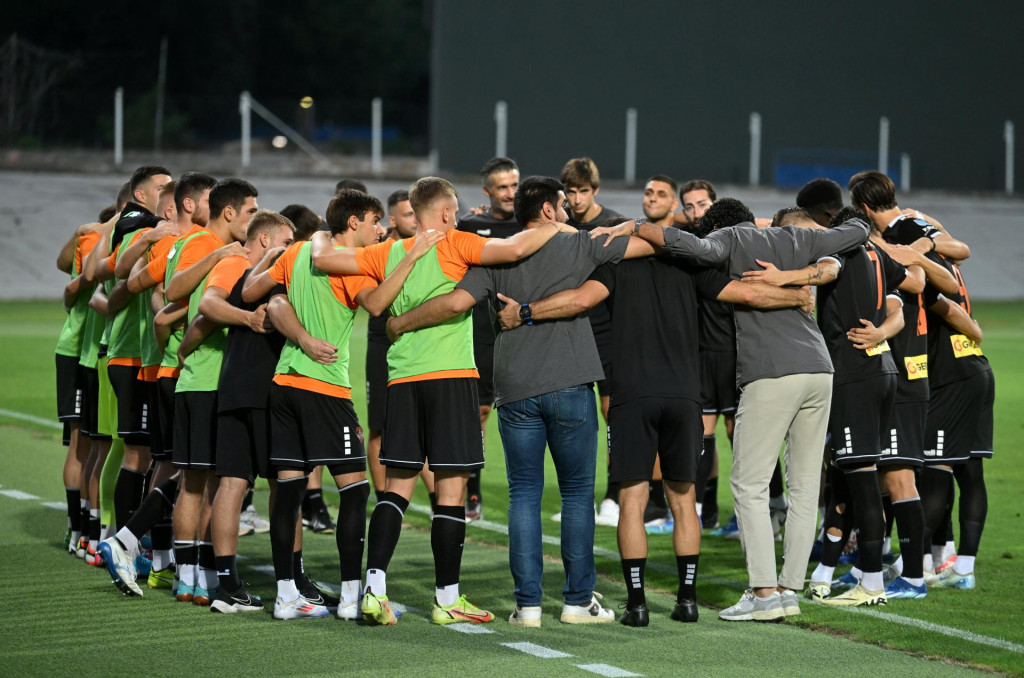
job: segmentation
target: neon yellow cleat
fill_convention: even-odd
[[[836,606],[860,606],[887,605],[887,600],[884,590],[870,591],[865,588],[859,582],[855,587],[844,593],[831,598],[821,600],[821,602],[827,605]]]
[[[435,599],[431,615],[432,623],[441,625],[461,622],[476,623],[486,623],[494,620],[494,615],[490,612],[479,608],[468,601],[465,595],[461,595],[457,601],[451,606],[440,606]]]
[[[381,625],[393,625],[397,622],[397,618],[392,610],[387,595],[377,596],[367,589],[360,606],[360,610],[365,620]]]

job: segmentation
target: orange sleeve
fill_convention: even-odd
[[[76,246],[75,255],[76,270],[81,271],[84,258],[89,254],[101,238],[100,232],[90,232],[80,237]]]
[[[230,293],[237,282],[251,265],[248,259],[242,256],[232,256],[218,262],[210,272],[205,289],[212,287],[217,287]]]
[[[110,272],[114,272],[116,265],[116,261],[118,256],[120,245],[123,243],[119,243],[114,249],[111,254],[107,259],[107,266]]]
[[[270,278],[279,284],[283,284],[287,287],[290,283],[291,276],[295,261],[302,246],[307,244],[303,241],[294,243],[284,252],[271,267],[268,274]]]
[[[153,280],[160,282],[164,281],[168,260],[168,255],[174,245],[181,237],[180,235],[171,235],[163,238],[153,245],[149,251],[149,262],[147,266],[147,271]]]
[[[384,242],[357,249],[356,254],[356,261],[362,274],[379,281],[383,280],[386,276],[386,267],[392,245],[397,241],[389,239]],[[414,240],[410,237],[409,241]]]
[[[184,270],[196,264],[207,255],[223,245],[217,237],[211,234],[204,237],[196,237],[186,243],[178,260],[176,272]]]
[[[377,287],[378,283],[376,279],[367,276],[347,275],[337,275],[331,274],[329,278],[331,284],[332,290],[339,301],[354,310],[359,306],[356,300],[356,296],[362,291],[366,289],[373,289]]]
[[[483,247],[489,239],[478,235],[474,233],[452,230],[448,232],[446,240],[448,241],[453,253],[460,257],[466,265],[480,265]]]

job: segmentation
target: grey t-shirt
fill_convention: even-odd
[[[868,226],[855,218],[835,228],[820,230],[788,226],[760,229],[749,222],[717,230],[702,239],[682,230],[671,228],[665,230],[666,250],[703,266],[726,266],[731,279],[741,280],[743,271],[762,270],[755,260],[769,261],[782,270],[800,269],[826,255],[844,251],[861,244],[868,238]],[[797,308],[764,310],[738,305],[734,307],[737,338],[737,382],[739,386],[761,379],[804,373],[833,373],[833,368],[825,343],[813,317]]]
[[[574,317],[547,321],[535,321],[532,326],[524,325],[512,331],[498,333],[494,348],[495,402],[496,406],[603,379],[604,374],[588,318],[585,313]],[[584,283],[596,267],[607,262],[618,262],[623,258],[628,240],[620,237],[604,248],[605,237],[592,240],[589,233],[582,231],[575,234],[559,233],[531,257],[514,264],[491,267],[476,267],[467,272],[457,287],[470,293],[478,302],[487,298],[494,314],[500,305],[495,294],[500,293],[521,303],[535,302],[560,291],[578,287]]]

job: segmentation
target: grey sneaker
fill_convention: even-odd
[[[780,602],[785,616],[787,617],[802,614],[799,605],[799,595],[796,591],[790,590],[786,590],[781,592],[780,593]]]
[[[780,593],[774,592],[766,598],[760,598],[754,595],[753,590],[747,589],[737,604],[719,611],[719,618],[726,621],[745,621],[778,622],[785,620],[785,613],[782,606]]]
[[[270,529],[269,521],[260,516],[252,504],[241,513],[240,519],[252,526],[255,534],[261,534],[268,533]]]
[[[561,612],[560,621],[569,624],[586,624],[607,623],[615,621],[615,615],[613,611],[602,607],[595,593],[589,603],[580,606],[564,604]]]

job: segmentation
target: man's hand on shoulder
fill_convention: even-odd
[[[417,234],[416,240],[408,255],[416,260],[424,255],[439,242],[446,238],[446,232],[439,231],[435,229],[429,229]]]
[[[636,225],[636,220],[630,219],[614,226],[600,227],[594,229],[590,232],[592,239],[597,238],[603,235],[608,235],[607,239],[603,245],[607,247],[615,238],[626,236],[631,236]]]

